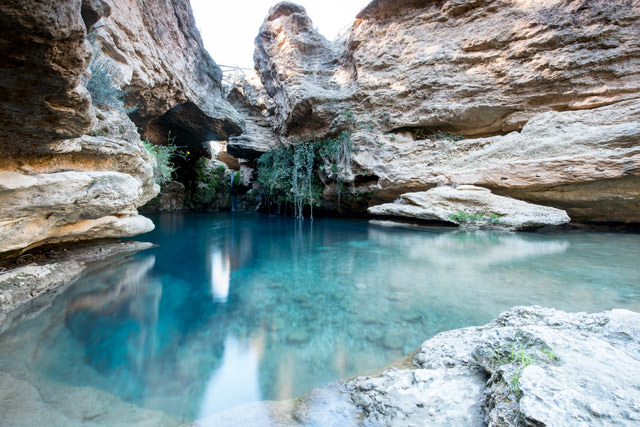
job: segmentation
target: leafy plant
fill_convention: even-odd
[[[194,168],[198,181],[205,184],[209,191],[216,193],[225,186],[226,180],[226,168],[222,165],[218,165],[213,168],[209,168],[207,164],[207,159],[203,157],[197,160]]]
[[[185,203],[190,209],[216,209],[223,208],[229,205],[231,194],[231,178],[230,173],[226,166],[217,162],[201,157],[195,163],[192,170],[195,174],[195,180],[187,189],[187,199]]]
[[[301,141],[290,147],[281,147],[263,154],[258,160],[258,179],[263,195],[269,204],[274,203],[278,204],[287,203],[293,204],[295,215],[300,220],[303,216],[303,208],[308,205],[313,219],[313,206],[319,206],[323,188],[317,174],[320,169],[328,172],[329,178],[336,182],[338,199],[338,207],[340,207],[340,199],[344,188],[342,177],[351,173],[351,154],[354,150],[350,130],[344,130],[336,136],[317,141],[313,139],[309,141]],[[350,110],[345,110],[341,113],[349,124],[355,125],[354,113]]]
[[[165,184],[171,180],[176,169],[175,165],[172,163],[171,159],[175,156],[180,156],[177,146],[171,142],[167,145],[155,145],[146,139],[142,141],[144,146],[156,159],[156,164],[154,168],[154,175],[156,183],[161,186]]]
[[[232,180],[234,188],[243,184],[242,176],[241,176],[240,172],[235,172]]]
[[[553,349],[548,349],[542,348],[541,351],[551,362],[552,360],[552,362],[557,360],[557,357]]]
[[[136,110],[138,106],[126,109],[124,99],[127,92],[119,87],[114,81],[114,77],[118,72],[115,61],[107,56],[102,52],[100,44],[96,40],[95,34],[90,34],[89,39],[93,48],[93,54],[89,66],[92,74],[90,79],[87,83],[87,89],[91,95],[93,104],[103,108],[112,108],[128,114]]]
[[[511,382],[512,388],[516,397],[520,398],[522,394],[521,389],[520,391],[519,381],[521,376],[520,372],[513,374]]]
[[[352,110],[348,109],[347,109],[343,111],[342,114],[347,120],[349,122],[353,124],[355,124],[355,120],[354,115]]]
[[[98,129],[100,130],[95,130],[89,135],[96,137],[109,135],[108,130],[106,129]]]
[[[314,142],[303,142],[291,147],[281,147],[263,154],[258,160],[258,182],[261,186],[265,197],[269,203],[280,203],[284,202],[293,204],[296,218],[301,219],[304,206],[309,206],[313,216],[313,207],[320,204],[321,187],[314,172],[317,158]]]

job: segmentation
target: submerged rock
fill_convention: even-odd
[[[490,190],[480,187],[468,185],[461,185],[456,188],[450,187],[437,187],[424,192],[404,193],[397,202],[379,205],[368,209],[369,213],[388,216],[416,218],[426,220],[446,221],[455,223],[461,226],[475,228],[489,228],[515,230],[527,229],[551,225],[559,225],[569,222],[570,219],[564,211],[554,208],[536,205],[507,197],[492,194]]]

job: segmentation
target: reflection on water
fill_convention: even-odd
[[[225,341],[223,356],[219,367],[213,371],[206,387],[199,412],[199,418],[205,418],[217,412],[243,404],[261,401],[262,397],[259,385],[259,361],[261,350],[259,345],[253,345],[249,342],[240,343],[235,337],[228,337]]]
[[[640,235],[627,234],[514,234],[441,230],[412,231],[380,228],[363,222],[322,219],[301,224],[289,219],[236,213],[215,215],[163,215],[156,218],[157,229],[148,237],[159,245],[129,261],[87,275],[57,299],[49,309],[0,336],[0,369],[18,375],[29,370],[35,377],[72,385],[94,386],[142,407],[161,410],[187,421],[247,403],[291,398],[335,380],[376,369],[412,351],[425,339],[447,329],[483,324],[514,305],[536,304],[574,311],[598,311],[619,307],[640,311]]]
[[[210,254],[208,267],[210,271],[210,284],[213,300],[216,302],[226,302],[229,294],[230,276],[230,261],[227,254],[223,254],[219,249],[213,249]]]

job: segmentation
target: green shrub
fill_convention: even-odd
[[[114,79],[114,75],[118,72],[114,60],[108,57],[102,52],[100,44],[96,40],[95,34],[90,34],[89,39],[93,48],[93,55],[89,65],[92,75],[86,86],[92,98],[92,103],[98,107],[107,108],[112,108],[128,114],[136,110],[138,107],[126,108],[124,98],[127,92],[115,84]]]
[[[304,206],[309,206],[311,210],[311,218],[313,218],[313,206],[319,206],[322,188],[317,177],[314,172],[317,160],[316,145],[312,142],[302,142],[292,147],[281,147],[263,154],[258,160],[258,176],[257,180],[268,203],[280,204],[284,202],[293,204],[296,218],[302,219]]]
[[[172,163],[171,159],[175,156],[180,156],[178,149],[178,147],[171,142],[167,145],[156,145],[145,139],[142,141],[144,146],[156,159],[156,165],[154,168],[154,175],[156,183],[161,186],[170,181],[171,180],[176,169],[175,165]]]
[[[258,160],[258,176],[257,180],[268,204],[276,204],[289,203],[293,204],[295,216],[301,220],[304,206],[309,206],[313,219],[313,206],[319,206],[323,188],[322,184],[317,174],[319,170],[327,171],[328,177],[336,183],[339,209],[341,196],[344,192],[344,187],[342,179],[345,173],[351,174],[351,153],[355,151],[353,145],[350,130],[344,130],[336,136],[321,140],[301,141],[290,147],[281,147],[263,154]],[[351,128],[356,125],[353,112],[349,110],[343,110],[342,115]],[[353,200],[361,200],[363,196],[358,194],[347,193]]]
[[[125,92],[115,85],[113,77],[116,71],[113,60],[109,58],[100,51],[96,51],[93,56],[90,63],[90,69],[92,73],[91,78],[87,84],[87,88],[91,95],[93,103],[99,107],[108,108],[112,108],[123,111],[125,110],[124,101]]]
[[[216,201],[223,200],[229,196],[230,184],[230,180],[227,172],[227,168],[223,165],[219,165],[211,167],[208,159],[201,157],[196,162],[193,169],[197,178],[197,184],[194,190],[189,197],[190,204],[195,208],[210,208]]]

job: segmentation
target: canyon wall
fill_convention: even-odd
[[[488,188],[495,193],[566,210],[573,220],[640,222],[640,43],[640,1],[493,0],[401,1],[375,0],[360,12],[347,35],[330,42],[317,32],[303,8],[287,1],[272,7],[256,38],[255,67],[274,105],[268,117],[278,135],[295,140],[327,137],[349,130],[355,149],[352,155],[352,173],[341,178],[354,190],[369,195],[368,206],[391,201],[408,191],[423,191],[439,185],[471,184]],[[326,186],[324,196],[329,203],[336,198],[335,186]]]
[[[137,208],[158,194],[158,187],[154,180],[155,160],[142,144],[141,135],[155,143],[167,143],[170,131],[174,142],[197,153],[205,151],[204,142],[240,134],[245,123],[237,112],[221,95],[221,72],[204,49],[187,0],[133,0],[113,2],[108,0],[30,1],[9,0],[0,5],[0,21],[5,29],[0,37],[1,70],[0,93],[0,252],[16,251],[47,243],[129,236],[153,230],[153,222],[137,214]]]

